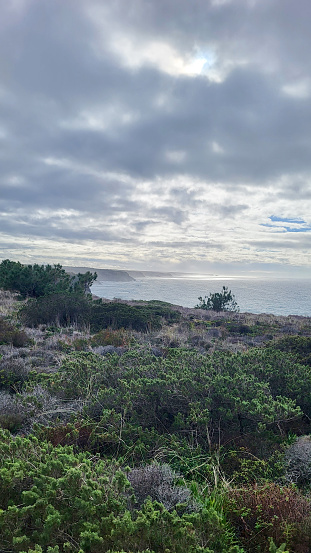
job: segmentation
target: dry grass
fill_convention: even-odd
[[[0,290],[0,315],[7,317],[11,317],[16,315],[17,308],[18,308],[21,303],[17,299],[18,295],[19,294],[4,290]]]

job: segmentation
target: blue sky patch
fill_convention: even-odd
[[[311,231],[311,227],[302,227],[298,228],[284,227],[285,231],[288,232],[307,232]]]
[[[304,232],[311,232],[311,227],[309,226],[290,227],[285,225],[277,225],[272,223],[288,223],[299,225],[307,225],[306,221],[299,219],[283,218],[275,216],[270,216],[269,219],[273,222],[271,223],[262,223],[260,226],[271,228],[278,229],[280,233],[293,232],[291,233]]]
[[[302,219],[286,218],[278,217],[273,215],[268,218],[273,222],[281,222],[288,223],[301,224],[305,224],[307,223],[303,220]]]

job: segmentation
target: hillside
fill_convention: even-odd
[[[98,553],[231,553],[275,552],[308,553],[311,543],[310,520],[311,451],[310,432],[311,404],[311,318],[293,316],[285,317],[187,309],[162,302],[128,302],[93,300],[84,296],[81,291],[22,300],[14,293],[2,290],[0,294],[0,507],[0,548],[5,551],[61,553],[69,552]]]

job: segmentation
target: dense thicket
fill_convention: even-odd
[[[102,357],[91,352],[69,353],[58,370],[50,375],[31,374],[27,384],[27,394],[22,398],[29,418],[34,410],[46,410],[48,404],[61,414],[65,406],[79,400],[84,406],[71,422],[65,422],[63,415],[36,429],[37,438],[13,438],[6,434],[0,436],[0,483],[3,487],[0,542],[7,550],[24,551],[38,544],[42,547],[60,547],[59,551],[105,552],[109,551],[177,553],[186,551],[200,553],[242,552],[241,544],[247,552],[277,551],[275,544],[286,542],[291,551],[296,551],[295,544],[301,544],[299,551],[307,553],[311,536],[308,527],[310,516],[309,502],[299,492],[280,485],[283,478],[286,484],[286,467],[282,460],[282,441],[292,422],[297,421],[310,403],[310,371],[283,353],[267,349],[258,349],[239,354],[215,353],[210,357],[193,351],[170,348],[163,357],[155,357],[149,348],[133,348],[119,356],[115,354]],[[172,476],[172,469],[184,477],[182,489]],[[135,467],[148,466],[156,460],[161,463],[160,468],[144,470]],[[224,492],[222,482],[236,482]],[[300,458],[297,446],[289,458]],[[35,391],[38,380],[41,380],[41,393]],[[32,378],[35,394],[31,398]]]
[[[196,443],[208,448],[208,436],[216,436],[218,442],[218,431],[230,438],[248,431],[256,431],[268,426],[280,425],[302,415],[302,409],[307,409],[310,403],[311,385],[311,372],[307,373],[305,367],[293,364],[285,355],[267,350],[257,350],[237,355],[218,353],[210,357],[191,351],[176,349],[169,350],[165,358],[154,356],[150,350],[132,349],[121,356],[115,355],[104,358],[92,353],[76,353],[68,356],[50,385],[54,393],[60,393],[67,399],[82,397],[89,400],[88,410],[96,418],[101,418],[103,409],[107,418],[107,412],[123,414],[124,422],[145,429],[156,429],[160,434],[173,433],[180,434],[192,442],[194,434]]]
[[[213,503],[197,496],[196,500],[189,512],[177,504],[173,509],[168,509],[158,502],[147,501],[138,506],[126,472],[115,462],[102,460],[86,453],[74,453],[70,447],[55,447],[47,443],[39,443],[36,438],[13,438],[8,434],[0,433],[0,544],[5,550],[24,551],[39,545],[44,551],[61,552],[99,553],[129,551],[138,552],[177,553],[243,553],[236,544],[224,518]],[[143,489],[143,478],[136,473],[134,480],[135,490]],[[162,483],[166,484],[166,492],[174,493],[174,483],[162,478]],[[178,488],[175,493],[178,498]]]
[[[42,324],[66,326],[75,325],[81,328],[89,326],[92,332],[97,332],[102,329],[109,328],[115,329],[128,328],[138,331],[145,332],[161,328],[163,322],[177,322],[181,315],[176,311],[166,306],[152,302],[141,305],[133,306],[118,302],[105,303],[101,299],[95,300],[76,292],[51,294],[30,301],[21,308],[21,317],[26,325],[35,326]]]
[[[277,350],[289,353],[295,357],[297,361],[305,365],[311,366],[311,336],[287,336],[275,342],[272,347]]]

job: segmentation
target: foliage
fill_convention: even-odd
[[[24,383],[28,381],[29,375],[29,367],[25,359],[18,357],[12,356],[8,356],[1,359],[0,368],[0,389],[7,389],[15,392],[20,391],[23,387]]]
[[[284,459],[286,470],[285,478],[287,482],[293,483],[302,486],[310,487],[311,481],[311,443],[310,436],[301,436],[290,446],[288,448],[285,453]]]
[[[3,267],[7,267],[8,287],[13,276],[28,303],[16,315],[33,327],[43,324],[50,327],[28,331],[31,341],[20,327],[0,318],[0,426],[16,436],[0,430],[0,550],[33,553],[235,553],[249,552],[266,553],[307,553],[311,547],[310,487],[311,471],[311,446],[308,426],[311,415],[311,391],[310,336],[287,336],[269,343],[267,347],[246,349],[250,343],[260,343],[265,336],[308,329],[270,316],[254,317],[223,314],[205,315],[204,321],[183,319],[179,326],[180,309],[160,301],[131,303],[94,301],[86,293],[91,274],[61,277],[63,269],[21,265],[7,260],[0,265],[0,280],[5,278]],[[210,347],[208,355],[190,349],[189,345]],[[42,287],[35,286],[35,275],[42,275]],[[188,343],[187,349],[172,347],[177,343]],[[201,301],[208,308],[212,294]],[[228,346],[235,349],[238,353],[224,351]]]
[[[91,346],[94,347],[102,346],[111,345],[118,347],[119,346],[125,346],[129,344],[130,340],[130,336],[128,332],[127,332],[122,328],[118,330],[104,329],[100,330],[99,332],[93,335],[90,341]]]
[[[151,303],[151,305],[138,305],[132,306],[118,302],[105,303],[101,299],[93,302],[90,322],[92,331],[97,332],[104,328],[118,329],[125,328],[129,328],[137,331],[146,332],[152,330],[161,328],[163,321],[173,322],[179,319],[180,315],[179,313],[165,306]]]
[[[91,285],[97,277],[96,273],[93,274],[89,272],[82,274],[71,276],[63,269],[61,265],[26,265],[6,259],[0,263],[0,288],[13,291],[19,292],[22,298],[32,297],[35,298],[57,293],[68,293],[73,292],[83,294]]]
[[[155,305],[142,305],[132,306],[118,302],[105,303],[100,299],[95,301],[76,290],[69,293],[57,293],[30,300],[20,309],[20,315],[23,322],[29,326],[36,326],[44,324],[63,326],[76,325],[80,327],[90,326],[92,331],[96,333],[107,328],[112,330],[129,329],[144,332],[161,328],[164,321],[173,322],[179,319],[179,313],[166,307]]]
[[[50,265],[45,266],[33,265],[23,265],[19,262],[11,261],[7,259],[0,264],[0,284],[1,288],[19,292],[23,298],[30,297],[37,297],[42,296],[55,290],[56,287],[58,291],[66,289],[70,286],[70,276],[62,269],[60,265],[54,265],[54,268]]]
[[[137,510],[133,505],[130,494],[130,485],[125,474],[116,462],[102,460],[86,453],[74,454],[70,447],[54,447],[50,444],[38,442],[36,438],[11,437],[2,431],[0,439],[0,546],[6,550],[22,551],[28,549],[67,552],[80,550],[86,553],[107,553],[113,551],[137,552],[149,549],[161,553],[243,553],[234,543],[234,539],[222,515],[212,503],[206,503],[196,512],[179,514],[176,509],[169,513],[161,503],[147,501]]]
[[[178,475],[172,471],[171,467],[167,464],[161,465],[157,463],[153,463],[143,467],[135,468],[129,472],[128,479],[134,491],[136,500],[141,506],[146,499],[150,498],[163,504],[167,510],[172,511],[179,504],[186,504],[187,511],[195,510],[195,505],[191,499],[191,492],[186,486],[176,485],[178,479]]]
[[[245,371],[253,373],[259,380],[264,381],[268,384],[274,397],[277,394],[281,396],[285,395],[290,399],[295,400],[305,415],[311,417],[311,368],[307,367],[296,362],[295,358],[287,353],[276,350],[273,346],[266,348],[254,348],[243,354],[236,354],[239,358],[243,357]]]
[[[81,398],[86,402],[85,413],[94,429],[92,435],[94,450],[142,459],[153,451],[157,443],[160,448],[174,441],[187,447],[200,448],[209,453],[211,445],[220,439],[224,441],[243,435],[247,432],[263,432],[267,425],[279,433],[279,424],[296,417],[302,412],[286,394],[286,389],[279,393],[278,388],[272,392],[262,376],[258,379],[247,355],[215,354],[209,357],[187,350],[169,350],[165,357],[155,357],[149,349],[132,349],[120,356],[114,354],[103,358],[93,353],[83,352],[67,355],[57,373],[50,378],[49,386],[51,393],[59,395],[65,399]]]
[[[270,483],[260,487],[256,485],[250,487],[230,490],[226,509],[228,517],[234,525],[247,552],[256,552],[265,553],[271,550],[271,539],[280,547],[284,542],[293,551],[309,551],[311,535],[307,529],[310,519],[310,503],[298,491],[291,487],[282,488],[276,484]]]
[[[11,344],[15,347],[24,347],[30,344],[30,338],[24,330],[20,330],[4,319],[4,318],[0,317],[0,344]]]
[[[226,475],[235,486],[242,485],[258,484],[262,485],[270,481],[280,480],[284,474],[284,464],[283,459],[284,453],[283,448],[284,446],[279,443],[281,440],[267,432],[263,432],[257,436],[252,435],[251,442],[249,444],[246,436],[245,441],[248,446],[241,446],[237,448],[231,447],[226,448],[222,454],[222,469]],[[251,451],[253,450],[258,454],[256,455]],[[269,450],[267,453],[265,447]]]
[[[270,538],[270,542],[269,553],[290,553],[289,551],[285,551],[286,547],[286,543],[281,544],[280,547],[277,547],[274,542],[272,538]]]
[[[28,326],[35,327],[41,324],[61,326],[67,326],[76,325],[82,328],[89,325],[91,315],[92,303],[88,297],[77,292],[69,293],[56,293],[30,300],[20,310],[20,316],[23,322]]]
[[[63,424],[70,420],[74,414],[80,412],[82,407],[81,402],[77,401],[69,401],[65,402],[55,396],[50,395],[48,390],[38,383],[38,385],[30,386],[19,393],[11,395],[10,393],[3,391],[0,395],[0,427],[9,429],[13,433],[18,431],[29,432],[35,424],[50,426],[57,424],[61,418]]]
[[[311,367],[311,336],[286,336],[276,341],[268,346],[278,351],[286,352],[291,354],[295,357],[296,361],[304,365]]]
[[[231,290],[228,290],[228,287],[223,286],[222,291],[215,293],[210,293],[209,296],[199,297],[199,304],[194,307],[197,309],[212,310],[217,312],[224,311],[239,311],[238,305],[235,300],[235,296],[232,294]]]

